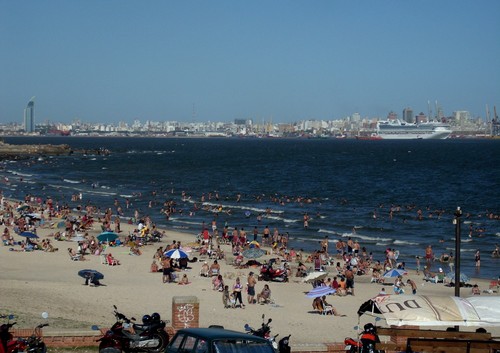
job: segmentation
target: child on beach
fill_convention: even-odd
[[[231,300],[229,290],[229,286],[225,284],[222,297],[222,301],[224,306],[224,308],[229,308],[231,305]]]
[[[180,285],[186,285],[190,284],[189,280],[188,279],[187,274],[183,274],[182,278],[181,279],[178,283]]]

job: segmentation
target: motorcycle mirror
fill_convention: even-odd
[[[91,328],[92,330],[96,330],[96,331],[101,329],[96,325],[92,325]]]
[[[136,318],[135,317],[131,317],[130,320],[132,321],[136,321]]]
[[[268,324],[272,322],[272,318],[269,318],[268,320]]]
[[[8,314],[8,319],[11,320],[12,320],[16,317],[12,314],[10,314],[9,316]]]
[[[246,325],[245,323],[244,328],[246,331],[250,331],[250,327],[247,323]]]
[[[47,312],[42,312],[41,317],[44,319],[48,319],[49,315]]]
[[[359,326],[354,326],[353,328],[354,330],[358,330],[359,328]]]
[[[114,309],[117,310],[117,309],[116,305],[113,305]]]
[[[266,318],[265,317],[265,314],[262,314],[262,319]]]

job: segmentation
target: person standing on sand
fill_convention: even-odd
[[[354,297],[354,273],[351,268],[351,266],[347,266],[345,273],[344,272],[346,279],[346,287],[347,293],[349,293],[353,295]]]
[[[238,300],[241,308],[245,308],[245,306],[242,301],[242,294],[241,296],[242,287],[239,276],[237,277],[233,286],[233,295],[235,299],[235,304]]]
[[[255,286],[257,282],[256,280],[253,272],[250,272],[248,277],[247,284],[247,300],[248,304],[254,304],[255,302]]]
[[[325,236],[323,240],[321,241],[321,245],[322,251],[326,253],[327,255],[328,253],[328,247],[329,243],[328,240],[328,236]]]
[[[172,274],[172,269],[171,262],[169,257],[164,257],[161,263],[162,263],[162,268],[163,276],[162,281],[163,279],[163,283],[168,283],[172,281],[171,272]]]
[[[266,225],[263,231],[262,241],[263,245],[268,244],[270,236],[270,230],[268,226],[269,225]]]

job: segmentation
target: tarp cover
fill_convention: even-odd
[[[388,325],[400,326],[405,325],[432,326],[500,326],[500,296],[478,296],[466,298],[462,298],[450,296],[430,296],[408,295],[387,295],[385,296],[378,296],[362,304],[358,311],[358,315],[366,314],[375,315],[382,315],[386,320]]]

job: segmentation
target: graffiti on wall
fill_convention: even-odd
[[[195,319],[193,311],[194,309],[194,305],[192,304],[185,304],[177,307],[177,317],[179,321],[179,322],[183,323],[184,327],[185,328],[189,328],[191,323]]]

